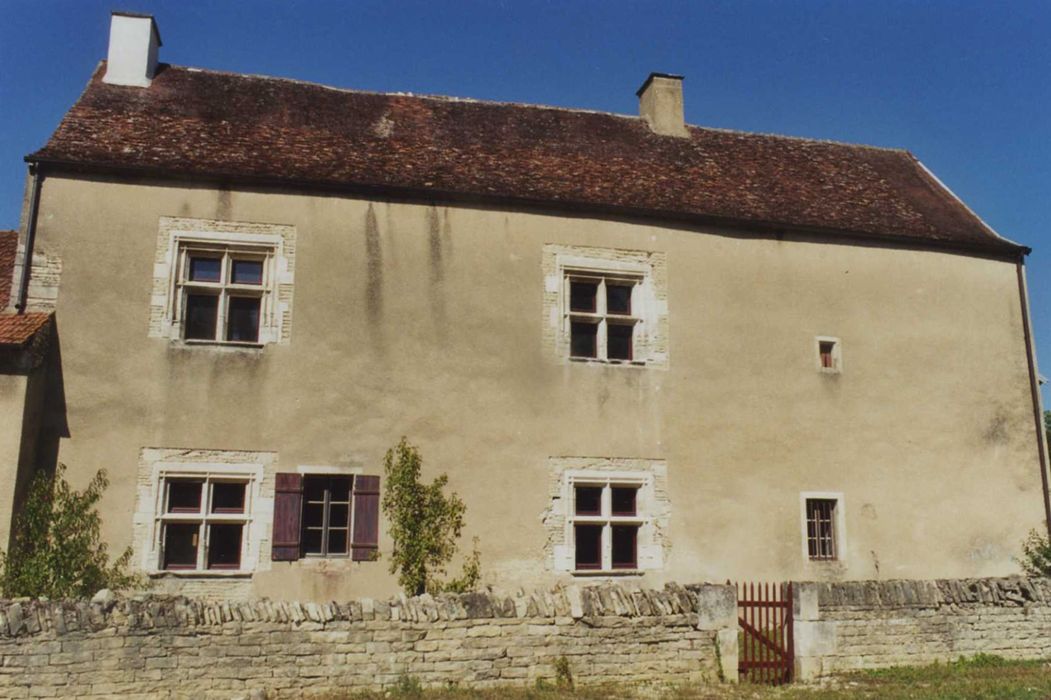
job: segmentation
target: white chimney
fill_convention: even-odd
[[[162,44],[156,24],[151,15],[122,12],[113,12],[111,16],[111,27],[106,71],[102,81],[110,84],[141,87],[149,87],[156,71],[158,49]]]
[[[645,119],[654,133],[668,136],[689,137],[685,124],[682,86],[683,76],[653,72],[646,80],[636,93],[639,98],[640,116]]]

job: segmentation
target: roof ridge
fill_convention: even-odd
[[[603,110],[525,102],[494,100],[438,94],[406,92],[386,92],[334,86],[313,81],[287,77],[167,64],[162,64],[168,69],[184,70],[190,72],[259,80],[284,82],[344,93],[378,96],[406,97],[452,103],[459,103],[524,108],[606,116],[635,121],[643,121],[641,116],[607,111]],[[818,144],[823,144],[911,155],[906,148],[880,146],[853,142],[776,133],[725,128],[686,123],[687,129],[746,136],[758,136]]]

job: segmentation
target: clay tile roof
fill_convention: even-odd
[[[24,314],[0,314],[0,346],[21,346],[27,344],[37,332],[41,330],[49,321],[51,314],[39,312],[32,312]]]
[[[0,231],[0,313],[9,305],[11,298],[11,291],[14,284],[13,280],[16,250],[17,246],[17,231]]]
[[[876,237],[1014,254],[1028,250],[999,237],[906,151],[690,126],[688,139],[654,135],[642,119],[587,111],[409,95],[356,92],[290,80],[163,66],[148,89],[103,84],[104,62],[44,148],[26,158],[32,161],[58,162],[81,168],[129,169],[164,175],[251,181],[374,192],[565,207],[580,210]]]

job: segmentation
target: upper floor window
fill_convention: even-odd
[[[631,361],[635,358],[635,327],[642,319],[634,311],[633,299],[640,280],[634,277],[567,272],[566,281],[569,303],[568,316],[570,332],[570,358],[594,359],[614,362]]]
[[[259,344],[261,325],[271,312],[270,305],[273,250],[265,247],[233,246],[211,246],[187,243],[180,246],[175,315],[180,322],[183,340],[226,343]]]
[[[149,337],[167,338],[194,345],[257,347],[272,343],[288,343],[290,339],[296,239],[294,226],[161,217],[155,258],[149,322]]]
[[[826,373],[838,373],[842,371],[842,354],[841,343],[838,338],[820,336],[815,339],[817,350],[817,363],[819,371]]]
[[[545,320],[543,343],[562,361],[577,363],[628,366],[666,367],[668,347],[667,276],[666,253],[548,244],[543,248],[542,265],[545,274],[543,307]]]

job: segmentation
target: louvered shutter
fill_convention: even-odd
[[[302,503],[302,475],[293,473],[277,473],[276,479],[272,537],[272,561],[291,561],[299,559]]]
[[[354,477],[353,490],[353,516],[352,561],[367,561],[373,559],[378,548],[379,516],[379,493],[380,477],[363,475]]]

